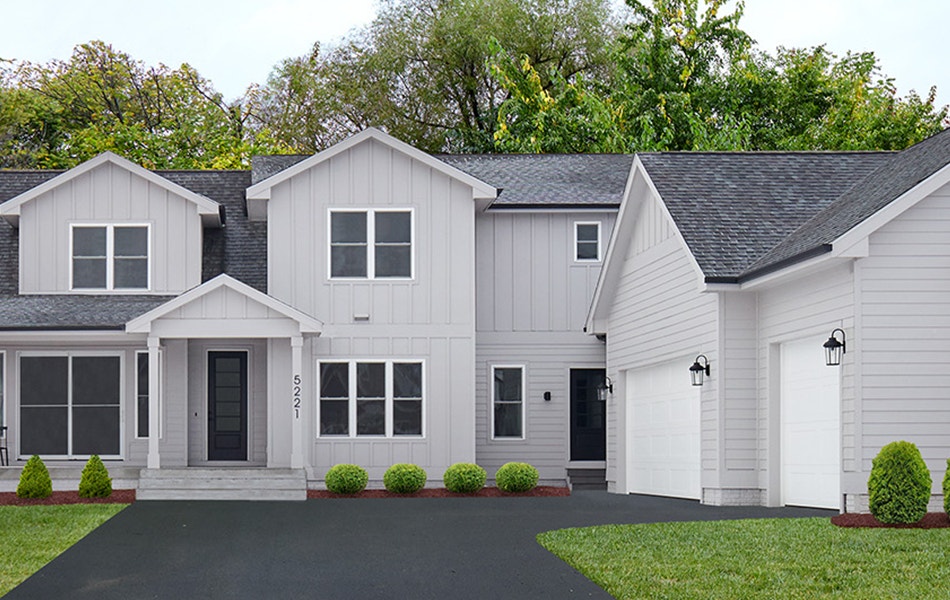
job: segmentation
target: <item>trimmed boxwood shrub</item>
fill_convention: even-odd
[[[79,496],[85,498],[101,498],[108,497],[112,492],[112,482],[107,469],[98,455],[92,455],[87,462],[82,472],[79,487]]]
[[[337,464],[326,473],[325,482],[328,490],[334,493],[341,494],[355,494],[364,490],[368,483],[368,474],[366,470],[359,466],[354,464]]]
[[[509,462],[500,467],[496,474],[496,486],[503,491],[517,493],[530,491],[536,486],[539,478],[539,474],[536,468],[527,463],[519,462]]]
[[[393,465],[385,472],[383,480],[385,488],[391,492],[402,494],[408,494],[416,492],[424,487],[427,479],[426,471],[422,468],[414,464],[398,463]]]
[[[449,491],[457,493],[475,493],[484,487],[487,476],[486,470],[478,465],[473,463],[456,463],[447,468],[443,476],[443,481],[445,486]]]
[[[48,471],[45,465],[38,455],[33,455],[28,461],[22,471],[16,493],[19,498],[46,498],[52,495],[52,482]]]
[[[947,460],[947,470],[944,477],[942,484],[943,493],[944,497],[944,509],[950,516],[950,457]]]
[[[912,443],[904,441],[895,441],[884,446],[872,462],[872,468],[868,483],[870,513],[881,523],[916,523],[925,516],[930,498],[932,480],[928,469],[917,447]]]

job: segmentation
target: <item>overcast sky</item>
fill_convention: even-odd
[[[229,99],[239,97],[250,83],[263,83],[273,66],[282,59],[307,53],[314,42],[332,43],[354,27],[370,22],[375,12],[375,0],[152,0],[148,3],[125,0],[0,0],[3,30],[0,34],[0,58],[45,62],[53,58],[67,59],[75,45],[98,38],[146,63],[176,66],[187,61]],[[778,45],[801,48],[825,43],[834,53],[873,50],[887,75],[895,79],[900,94],[915,88],[923,97],[931,85],[938,85],[938,105],[950,103],[950,70],[946,63],[946,0],[747,0],[745,14],[739,26],[758,41],[760,48],[771,51]]]

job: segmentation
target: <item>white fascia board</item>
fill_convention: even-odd
[[[134,163],[111,152],[107,151],[73,168],[68,170],[37,186],[30,189],[0,205],[0,216],[17,227],[20,214],[20,206],[55,188],[108,162],[126,170],[162,188],[195,204],[204,224],[220,226],[220,212],[218,203],[164,178]]]
[[[300,333],[321,334],[323,327],[322,322],[280,301],[225,274],[221,274],[142,315],[133,319],[126,324],[126,333],[147,333],[151,331],[152,322],[189,303],[221,287],[227,287],[245,296],[251,300],[263,305],[286,317],[298,323]]]
[[[856,248],[861,240],[866,238],[945,185],[950,181],[950,162],[929,177],[907,191],[866,219],[834,240],[832,254],[839,256],[848,256],[847,252],[852,248]]]
[[[272,176],[257,183],[246,190],[246,198],[250,206],[252,200],[270,200],[271,188],[282,182],[370,139],[377,141],[414,159],[419,161],[436,170],[471,187],[473,191],[473,200],[490,200],[497,197],[497,189],[478,179],[442,161],[375,128],[368,128],[335,145],[312,156]]]

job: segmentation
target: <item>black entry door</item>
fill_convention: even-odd
[[[248,390],[247,363],[247,353],[242,351],[213,351],[208,353],[208,460],[247,460],[247,395]]]
[[[598,399],[598,388],[605,383],[605,369],[572,369],[570,378],[571,422],[570,426],[571,438],[571,461],[604,461],[606,454],[606,402]]]

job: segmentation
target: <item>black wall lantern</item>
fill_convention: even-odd
[[[609,394],[613,394],[613,387],[612,382],[610,378],[605,376],[605,380],[597,389],[597,397],[599,401],[606,401]]]
[[[843,355],[846,351],[846,343],[845,332],[839,328],[835,328],[832,332],[828,340],[823,345],[826,363],[827,366],[840,366]],[[840,332],[841,336],[840,342],[835,334]]]
[[[702,386],[704,382],[704,376],[710,376],[711,371],[707,357],[701,354],[696,359],[692,366],[689,368],[692,386]],[[700,359],[704,362],[700,365]]]

